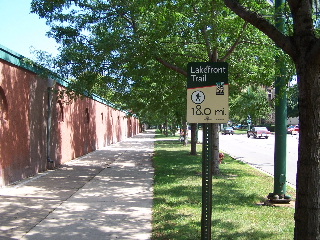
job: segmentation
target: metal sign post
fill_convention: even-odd
[[[188,63],[187,102],[187,121],[190,123],[203,123],[203,138],[202,161],[202,206],[201,229],[201,240],[211,240],[212,198],[212,166],[213,152],[212,148],[213,144],[213,123],[227,123],[229,119],[229,108],[228,97],[229,93],[228,78],[228,64],[224,62],[205,63],[203,62]]]
[[[212,162],[211,164],[212,154],[212,124],[208,123],[203,124],[203,135],[202,158],[202,205],[201,228],[201,240],[207,239],[211,239],[211,232],[212,200],[212,173],[211,168]]]

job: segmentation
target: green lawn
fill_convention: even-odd
[[[294,219],[294,208],[287,205],[276,207],[265,206],[261,204],[268,193],[273,191],[273,178],[264,174],[241,162],[226,156],[223,164],[221,164],[221,175],[213,178],[213,202],[212,225],[212,239],[222,240],[227,239],[269,239],[293,239]],[[190,156],[190,146],[184,147],[177,139],[172,137],[168,140],[156,141],[155,148],[154,165],[155,169],[153,223],[153,239],[197,240],[201,238],[201,183],[201,145],[198,146],[199,156]],[[287,193],[295,198],[295,190],[289,189]]]
[[[247,134],[247,131],[249,130],[245,129],[238,129],[233,131],[235,132],[233,133],[238,134]]]

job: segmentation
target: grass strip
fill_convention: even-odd
[[[269,192],[273,192],[273,178],[229,156],[225,155],[224,163],[220,165],[221,175],[214,177],[213,184],[212,239],[222,240],[247,239],[273,239],[280,240],[293,239],[294,221],[294,205],[272,206],[266,206],[262,204]],[[153,222],[153,239],[192,240],[201,239],[201,223],[202,183],[201,170],[202,166],[201,151],[202,144],[197,146],[199,154],[195,156],[190,155],[190,146],[182,146],[177,137],[171,137],[166,139],[158,139],[155,144],[154,168],[155,166],[154,193]],[[288,186],[287,194],[295,197],[295,191]]]

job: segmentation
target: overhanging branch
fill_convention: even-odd
[[[160,63],[164,65],[166,67],[177,72],[178,73],[183,74],[181,75],[187,76],[187,72],[186,71],[182,69],[177,66],[170,63],[161,58],[157,57],[156,56],[156,60]]]
[[[243,6],[236,0],[224,0],[224,2],[228,8],[229,8],[234,12],[240,17],[254,26],[264,33],[275,42],[276,45],[278,46],[288,54],[294,59],[296,58],[296,54],[297,52],[292,42],[290,37],[286,36],[282,33],[273,25],[268,21],[260,15],[255,12],[253,12]]]
[[[240,41],[247,27],[248,23],[246,22],[245,22],[241,32],[240,33],[238,37],[234,43],[227,52],[224,57],[219,60],[223,62],[235,51],[235,50],[237,46],[241,43]]]

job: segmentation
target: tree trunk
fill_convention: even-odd
[[[320,93],[320,81],[319,64],[312,64],[306,59],[300,59],[300,63],[296,65],[298,74],[299,94],[299,118],[300,124],[297,175],[297,194],[295,212],[295,240],[320,240]]]
[[[193,155],[197,155],[197,149],[196,151],[197,145],[197,140],[198,142],[197,135],[197,131],[198,127],[197,123],[191,123],[191,153],[189,154]]]
[[[168,137],[168,122],[167,118],[166,118],[164,126],[165,136]]]
[[[218,175],[220,174],[219,157],[219,133],[218,128],[219,130],[219,124],[214,123],[212,127],[212,134],[213,144],[212,148],[213,152],[212,152],[213,157],[212,162],[212,175]]]
[[[219,154],[219,134],[218,130],[219,128],[219,124],[215,123],[212,126],[212,159],[212,175],[220,175]],[[217,62],[218,60],[218,54],[217,49],[213,49],[215,50],[211,53],[211,57],[210,58],[212,62]]]
[[[183,145],[186,146],[188,142],[188,126],[186,121],[184,121],[183,126],[183,132],[184,130],[183,137]]]

